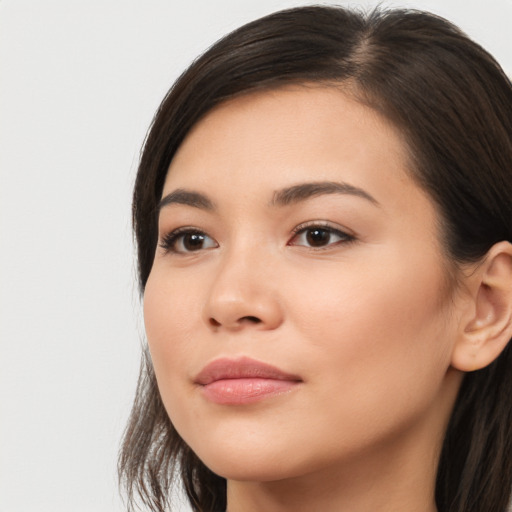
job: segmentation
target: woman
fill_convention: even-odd
[[[149,510],[166,510],[173,473],[179,473],[194,511],[312,510],[333,511],[506,511],[512,481],[511,422],[512,250],[512,85],[493,58],[445,20],[419,11],[376,11],[366,15],[331,7],[307,7],[276,13],[242,27],[213,46],[180,77],[159,108],[146,141],[135,186],[133,210],[148,347],[119,464],[131,501],[138,493]]]

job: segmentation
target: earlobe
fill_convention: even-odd
[[[494,245],[472,275],[468,276],[470,294],[467,304],[466,310],[468,314],[461,323],[452,354],[452,367],[467,372],[481,369],[492,363],[501,353],[512,337],[512,244],[504,241]]]

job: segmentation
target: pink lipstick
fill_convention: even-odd
[[[274,396],[286,393],[303,381],[299,376],[290,374],[270,365],[245,357],[235,359],[229,359],[225,358],[216,360],[206,366],[194,379],[195,383],[201,386],[201,390],[205,398],[215,403],[226,405],[241,405],[256,402]]]

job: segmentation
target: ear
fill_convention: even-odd
[[[492,363],[500,354],[507,345],[512,336],[512,244],[504,241],[496,244],[489,250],[486,256],[471,274],[465,278],[469,295],[465,298],[463,311],[457,337],[452,354],[452,367],[467,372],[481,369]]]

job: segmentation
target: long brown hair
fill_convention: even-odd
[[[175,152],[193,125],[215,106],[226,99],[258,89],[272,89],[288,83],[314,82],[346,85],[363,102],[391,121],[404,134],[414,165],[413,176],[437,204],[443,224],[443,241],[447,256],[455,263],[479,261],[496,241],[512,240],[512,85],[495,60],[451,23],[434,15],[413,10],[377,10],[364,14],[339,7],[313,6],[282,11],[247,24],[219,41],[189,67],[172,87],[158,109],[144,145],[133,197],[133,221],[138,250],[138,265],[141,294],[150,273],[157,242],[157,210],[167,170]],[[512,486],[512,353],[510,344],[492,365],[465,376],[445,437],[437,475],[436,500],[439,512],[505,512]],[[195,512],[223,511],[226,506],[226,481],[211,472],[179,437],[164,409],[147,349],[143,358],[136,397],[120,454],[119,473],[128,495],[129,508],[139,499],[150,511],[169,511],[169,497],[173,479],[180,478]]]

